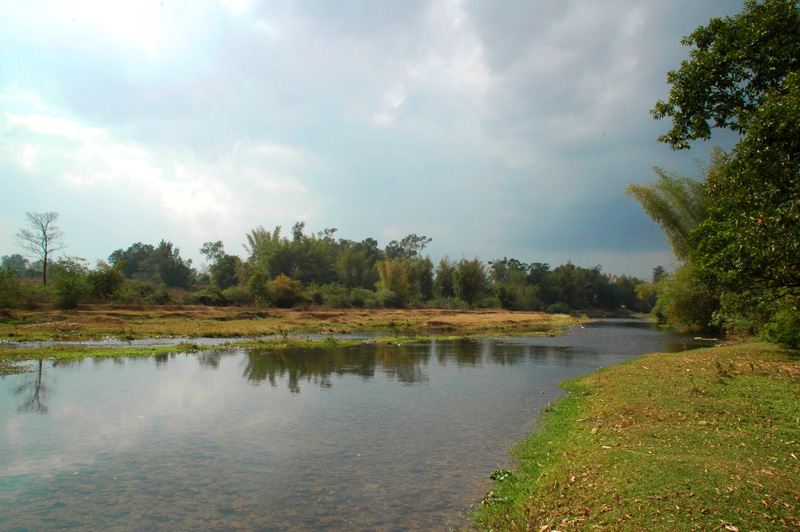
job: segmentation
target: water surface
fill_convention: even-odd
[[[573,329],[561,337],[422,342],[410,345],[367,344],[331,350],[219,351],[144,358],[92,359],[70,362],[44,361],[32,374],[5,376],[0,381],[0,530],[336,530],[363,531],[441,530],[469,526],[466,510],[482,496],[491,470],[510,466],[507,448],[531,430],[538,411],[561,394],[557,382],[652,351],[678,351],[694,344],[686,338],[652,331],[647,325],[610,320],[597,326]]]

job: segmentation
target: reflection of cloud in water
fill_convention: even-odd
[[[334,349],[238,351],[234,350],[144,358],[96,359],[43,365],[42,383],[50,387],[46,415],[18,411],[22,396],[14,400],[13,391],[33,376],[9,376],[0,380],[0,392],[7,391],[12,400],[0,401],[0,481],[17,502],[0,516],[0,528],[46,528],[47,518],[67,522],[86,519],[85,529],[114,528],[122,523],[108,516],[107,508],[169,521],[172,529],[204,528],[195,521],[200,514],[209,514],[226,528],[244,514],[260,516],[250,528],[275,529],[286,523],[345,523],[351,531],[381,528],[371,508],[388,508],[383,518],[395,523],[426,523],[418,529],[439,529],[435,516],[463,508],[465,486],[478,486],[480,479],[506,459],[505,449],[526,433],[538,411],[561,394],[557,382],[647,351],[659,350],[679,337],[629,327],[620,329],[588,327],[558,338],[516,338],[408,344],[370,344]]]

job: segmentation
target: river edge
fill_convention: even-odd
[[[653,353],[561,383],[568,394],[543,411],[537,430],[511,449],[516,465],[512,472],[498,472],[494,485],[472,516],[480,531],[653,530],[800,530],[800,485],[795,481],[800,470],[800,355],[766,343],[747,343],[672,353]]]
[[[236,308],[183,307],[175,309],[164,308],[134,309],[96,308],[77,311],[5,311],[0,320],[0,375],[24,372],[30,368],[19,362],[42,359],[71,360],[85,358],[138,357],[221,349],[267,348],[272,349],[303,348],[331,348],[368,342],[401,344],[435,339],[441,341],[455,340],[466,337],[477,338],[521,336],[552,336],[588,318],[538,312],[514,312],[497,309],[465,310],[423,309],[271,309],[259,310]],[[125,346],[124,342],[135,342],[142,339],[159,340],[170,345]],[[359,337],[358,332],[370,332],[366,337]]]

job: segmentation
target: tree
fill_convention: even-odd
[[[28,227],[20,230],[16,235],[17,242],[20,247],[32,253],[41,259],[43,264],[43,284],[47,285],[47,272],[48,262],[54,252],[64,249],[63,232],[55,223],[60,215],[56,212],[48,212],[40,213],[27,211],[26,215]]]
[[[84,259],[72,257],[62,257],[53,267],[54,284],[53,288],[58,306],[66,310],[70,310],[74,309],[90,295],[90,286],[88,280],[88,275],[89,271],[85,264]]]
[[[153,252],[150,258],[160,281],[165,285],[169,287],[173,287],[188,288],[192,275],[191,260],[183,260],[180,256],[180,249],[174,248],[172,243],[162,239]]]
[[[392,291],[397,297],[401,305],[405,305],[412,295],[412,286],[409,278],[409,274],[411,267],[411,263],[404,259],[395,258],[382,261],[378,261],[376,264],[380,277],[380,281],[376,285],[379,291]]]
[[[655,119],[671,118],[673,127],[658,140],[667,143],[673,149],[689,149],[691,141],[699,139],[710,140],[712,128],[721,128],[747,135],[752,117],[772,95],[786,93],[786,78],[800,67],[800,8],[795,0],[766,0],[762,3],[747,0],[740,14],[723,18],[715,18],[682,40],[682,45],[691,47],[690,59],[682,62],[679,70],[668,72],[667,79],[671,87],[667,101],[658,101],[651,113]]]
[[[415,234],[409,234],[399,242],[395,240],[391,241],[387,246],[385,252],[388,260],[396,258],[413,260],[418,257],[427,245],[432,242],[432,238],[424,236],[418,236]]]
[[[691,233],[706,217],[707,202],[702,173],[699,179],[694,179],[667,172],[655,166],[654,170],[658,177],[654,182],[645,185],[632,184],[627,187],[625,193],[638,201],[650,217],[659,224],[669,240],[676,258],[686,260],[694,248]],[[711,160],[705,173],[712,171],[718,164],[722,154],[721,150],[713,150]]]
[[[750,120],[748,134],[725,159],[720,171],[710,176],[707,183],[710,199],[708,219],[696,231],[698,244],[697,261],[701,271],[722,287],[734,291],[757,289],[800,291],[800,73],[794,73],[786,80],[785,93],[773,92]]]
[[[708,174],[706,189],[710,203],[708,220],[694,234],[698,249],[697,258],[699,267],[704,276],[730,289],[800,288],[800,215],[797,207],[800,202],[800,185],[797,162],[800,151],[800,72],[800,8],[796,0],[746,1],[741,14],[713,20],[682,40],[684,45],[691,46],[690,59],[682,63],[680,69],[667,74],[672,87],[668,101],[658,101],[652,112],[655,119],[672,118],[672,130],[658,139],[676,149],[687,149],[691,140],[711,138],[711,128],[729,129],[743,136],[736,147],[722,159],[717,170]]]
[[[787,314],[796,313],[800,290],[800,170],[797,162],[800,155],[800,9],[796,0],[749,0],[739,15],[712,20],[683,40],[683,44],[692,47],[689,60],[683,62],[679,70],[668,73],[668,82],[672,85],[668,101],[658,101],[652,113],[656,119],[671,118],[673,128],[659,139],[674,149],[689,149],[691,140],[710,139],[712,128],[728,129],[740,135],[740,140],[730,153],[722,157],[716,169],[708,174],[705,185],[707,204],[706,219],[689,234],[693,244],[687,265],[693,267],[672,278],[666,290],[674,292],[674,285],[684,286],[688,295],[701,282],[711,297],[701,297],[708,305],[700,305],[689,297],[684,309],[713,308],[717,300],[722,308],[714,314],[716,324],[754,323],[755,316],[768,306],[773,314],[782,311],[781,324],[800,323]],[[762,323],[770,317],[758,316]]]
[[[0,263],[0,267],[4,270],[18,274],[18,275],[23,273],[30,267],[30,261],[20,254],[14,254],[9,256],[4,255]]]
[[[223,241],[209,242],[204,243],[200,249],[200,253],[204,255],[209,263],[215,262],[220,256],[224,254],[224,246],[222,242]]]
[[[470,306],[474,305],[484,293],[488,285],[488,277],[485,266],[477,257],[472,260],[461,259],[457,264],[453,276],[453,283],[456,296]]]
[[[109,263],[119,270],[126,278],[153,281],[157,275],[151,257],[155,250],[154,246],[138,242],[131,245],[127,250],[117,249],[109,256]]]
[[[450,261],[449,257],[446,256],[441,259],[436,269],[436,276],[434,284],[434,292],[437,298],[452,298],[456,296],[454,282],[454,277],[456,269],[456,264]]]
[[[237,256],[229,255],[222,252],[210,267],[212,283],[220,290],[224,290],[237,284],[237,273],[242,266],[242,260]]]

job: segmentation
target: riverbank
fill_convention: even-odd
[[[498,474],[494,489],[488,493],[474,517],[482,531],[654,530],[800,530],[800,364],[800,356],[768,344],[745,344],[666,354],[651,354],[562,384],[570,394],[545,411],[536,431],[512,450],[518,466],[510,475]]]
[[[537,312],[513,312],[496,309],[465,310],[425,309],[264,309],[233,307],[182,306],[173,308],[156,306],[138,309],[95,306],[85,310],[28,310],[10,309],[0,310],[0,340],[21,341],[76,341],[108,338],[129,339],[164,337],[191,338],[203,337],[222,338],[265,336],[292,333],[343,333],[368,330],[385,330],[392,332],[458,331],[468,334],[484,331],[540,331],[559,328],[576,323],[577,319],[568,315]]]
[[[554,335],[565,327],[577,323],[579,319],[568,315],[537,312],[511,312],[498,309],[464,310],[418,309],[256,309],[185,306],[178,308],[155,307],[140,309],[94,307],[90,309],[70,311],[55,310],[0,310],[0,375],[25,370],[15,362],[42,358],[67,359],[93,357],[147,356],[182,351],[251,347],[281,348],[292,347],[328,347],[366,341],[346,339],[348,334],[368,331],[380,333],[368,341],[389,341],[396,343],[424,340],[428,334],[441,340],[467,336],[530,335]],[[153,347],[87,346],[74,343],[102,340],[137,340],[141,339],[170,339],[174,345]],[[34,346],[19,347],[19,342],[74,342],[68,345]],[[230,339],[229,342],[205,346],[193,341],[202,338]],[[311,334],[324,337],[314,340],[305,337]]]

